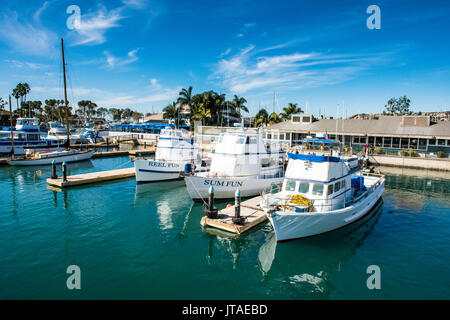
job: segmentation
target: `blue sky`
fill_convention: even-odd
[[[381,112],[388,98],[406,95],[411,98],[413,111],[431,111],[450,110],[450,23],[450,4],[447,0],[413,1],[349,1],[267,1],[203,0],[199,1],[135,0],[82,1],[78,0],[22,1],[2,0],[0,7],[0,97],[5,99],[18,82],[28,82],[32,89],[28,99],[63,98],[60,49],[60,37],[65,38],[69,83],[69,99],[71,103],[87,98],[104,107],[128,107],[144,112],[157,112],[176,98],[180,89],[192,85],[195,94],[210,89],[226,94],[230,100],[234,93],[246,97],[252,115],[262,106],[272,111],[275,91],[275,111],[279,111],[290,102],[298,103],[304,110],[307,103],[309,113],[336,116],[338,104],[344,103],[346,114]],[[368,5],[379,5],[381,12],[381,29],[369,30],[366,25]],[[70,5],[78,5],[81,11],[81,24],[73,31],[65,25],[70,15],[65,12]]]

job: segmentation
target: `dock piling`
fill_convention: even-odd
[[[244,218],[240,216],[241,204],[240,206],[241,200],[241,194],[239,189],[237,189],[235,193],[235,215],[232,219],[233,223],[237,224],[238,225],[243,225],[244,223]]]
[[[58,178],[56,168],[56,164],[54,160],[52,162],[52,173],[51,177],[52,179],[56,179]]]
[[[62,166],[63,180],[65,182],[67,182],[67,166],[66,162],[63,162]]]
[[[218,209],[214,207],[214,189],[211,185],[208,191],[209,197],[207,207],[205,204],[203,211],[206,216],[211,219],[217,219],[218,215]]]

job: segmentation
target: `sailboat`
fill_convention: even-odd
[[[66,128],[67,138],[65,146],[66,146],[66,150],[61,151],[45,152],[34,152],[21,158],[12,159],[7,162],[11,165],[18,166],[48,165],[53,163],[71,162],[75,162],[90,159],[93,155],[94,150],[76,150],[70,149],[70,132],[69,128],[68,105],[66,81],[65,63],[64,50],[64,42],[61,37],[62,60],[63,64],[64,88],[65,99],[66,117]]]

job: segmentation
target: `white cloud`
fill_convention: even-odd
[[[14,50],[26,54],[32,55],[47,56],[51,50],[55,48],[54,45],[57,41],[57,38],[56,34],[39,25],[27,22],[23,23],[19,20],[19,15],[15,12],[4,12],[0,18],[0,39],[10,46]]]
[[[122,0],[123,4],[129,7],[136,9],[142,9],[146,7],[147,7],[148,3],[146,0]]]
[[[14,60],[5,60],[5,62],[12,64],[14,67],[19,68],[27,68],[35,70],[47,67],[46,65],[42,64],[29,62]]]
[[[360,57],[353,55],[343,55],[321,54],[313,52],[307,53],[295,52],[281,55],[261,56],[260,53],[269,50],[256,50],[252,44],[235,55],[228,58],[223,58],[219,60],[211,77],[215,79],[232,92],[241,94],[252,91],[271,91],[275,89],[295,89],[334,84],[352,79],[359,73],[369,67],[370,63],[376,62],[378,58]],[[283,44],[277,47],[284,47],[288,46]]]
[[[120,26],[119,21],[125,18],[122,13],[122,8],[113,9],[108,11],[104,6],[99,5],[99,8],[96,12],[83,15],[82,14],[80,24],[72,31],[77,33],[77,39],[73,45],[94,45],[101,44],[107,41],[105,35],[108,30]]]
[[[45,1],[41,7],[35,12],[33,16],[33,20],[38,23],[40,23],[40,17],[44,10],[46,10],[50,3],[49,1]]]
[[[113,68],[130,64],[139,60],[139,59],[136,54],[138,51],[138,49],[135,49],[127,53],[127,58],[119,58],[112,55],[107,51],[104,51],[104,55],[106,56],[106,61],[107,65],[109,68]]]

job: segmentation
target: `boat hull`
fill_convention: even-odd
[[[276,236],[278,242],[286,241],[314,236],[329,232],[346,226],[362,218],[370,212],[378,203],[384,191],[384,180],[380,185],[364,198],[353,206],[338,210],[326,212],[316,212],[292,214],[293,213],[285,214],[277,212],[267,215],[274,229]]]
[[[9,160],[8,163],[14,166],[25,166],[46,165],[51,165],[53,161],[57,164],[65,162],[68,163],[81,161],[88,160],[93,157],[94,150],[90,150],[79,153],[65,155],[53,157],[44,158],[40,159],[25,159]]]
[[[185,167],[185,163],[178,162],[160,161],[140,159],[135,160],[136,179],[137,183],[143,183],[165,181],[182,179],[182,173]]]
[[[235,197],[235,191],[239,188],[242,197],[249,197],[258,195],[265,189],[271,186],[272,183],[281,184],[283,180],[283,177],[269,178],[231,178],[215,178],[191,175],[186,175],[185,180],[187,190],[191,198],[195,201],[200,201],[208,199],[208,190],[212,185],[214,189],[214,199],[231,199]]]

